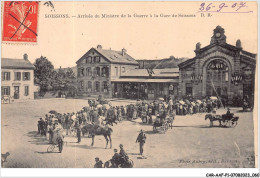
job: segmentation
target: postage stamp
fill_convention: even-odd
[[[33,42],[33,43],[37,42],[37,38],[38,8],[38,2],[34,1],[28,2],[30,1],[8,1],[4,2],[3,22],[2,41],[5,42]]]

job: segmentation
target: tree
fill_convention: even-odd
[[[76,92],[76,79],[75,74],[71,68],[64,69],[60,68],[57,72],[55,71],[54,70],[52,85],[54,91],[59,92],[59,97],[61,94],[65,94],[68,96],[75,96]]]
[[[52,84],[54,72],[54,67],[50,61],[45,57],[41,56],[40,58],[36,59],[35,63],[34,64],[35,67],[34,72],[34,77],[35,83],[39,85],[40,87],[40,96],[44,96],[44,94],[48,91],[52,89]]]
[[[67,93],[67,96],[75,96],[77,89],[76,85],[77,86],[76,76],[72,69],[70,68],[68,68],[65,74],[65,84],[64,89]]]

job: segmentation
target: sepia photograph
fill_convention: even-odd
[[[258,168],[258,74],[257,70],[258,48],[258,2],[241,1],[185,2],[167,1],[163,2],[155,1],[138,2],[116,1],[107,2],[67,1],[1,1],[2,33],[1,54],[1,168],[37,168]]]

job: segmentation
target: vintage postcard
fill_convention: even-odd
[[[2,1],[1,72],[1,168],[8,168],[258,168],[258,84],[257,80],[258,56],[258,3],[253,1],[188,1],[184,2],[174,1],[133,2],[121,1],[100,2],[72,1]],[[256,172],[246,176],[260,176]]]

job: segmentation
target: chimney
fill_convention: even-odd
[[[236,47],[242,48],[241,42],[239,38],[236,42]]]
[[[28,55],[25,53],[23,57],[24,57],[24,60],[28,60]]]
[[[97,45],[97,49],[102,49],[102,46],[101,45]]]
[[[126,53],[126,49],[123,48],[122,51],[122,55],[123,57]]]

